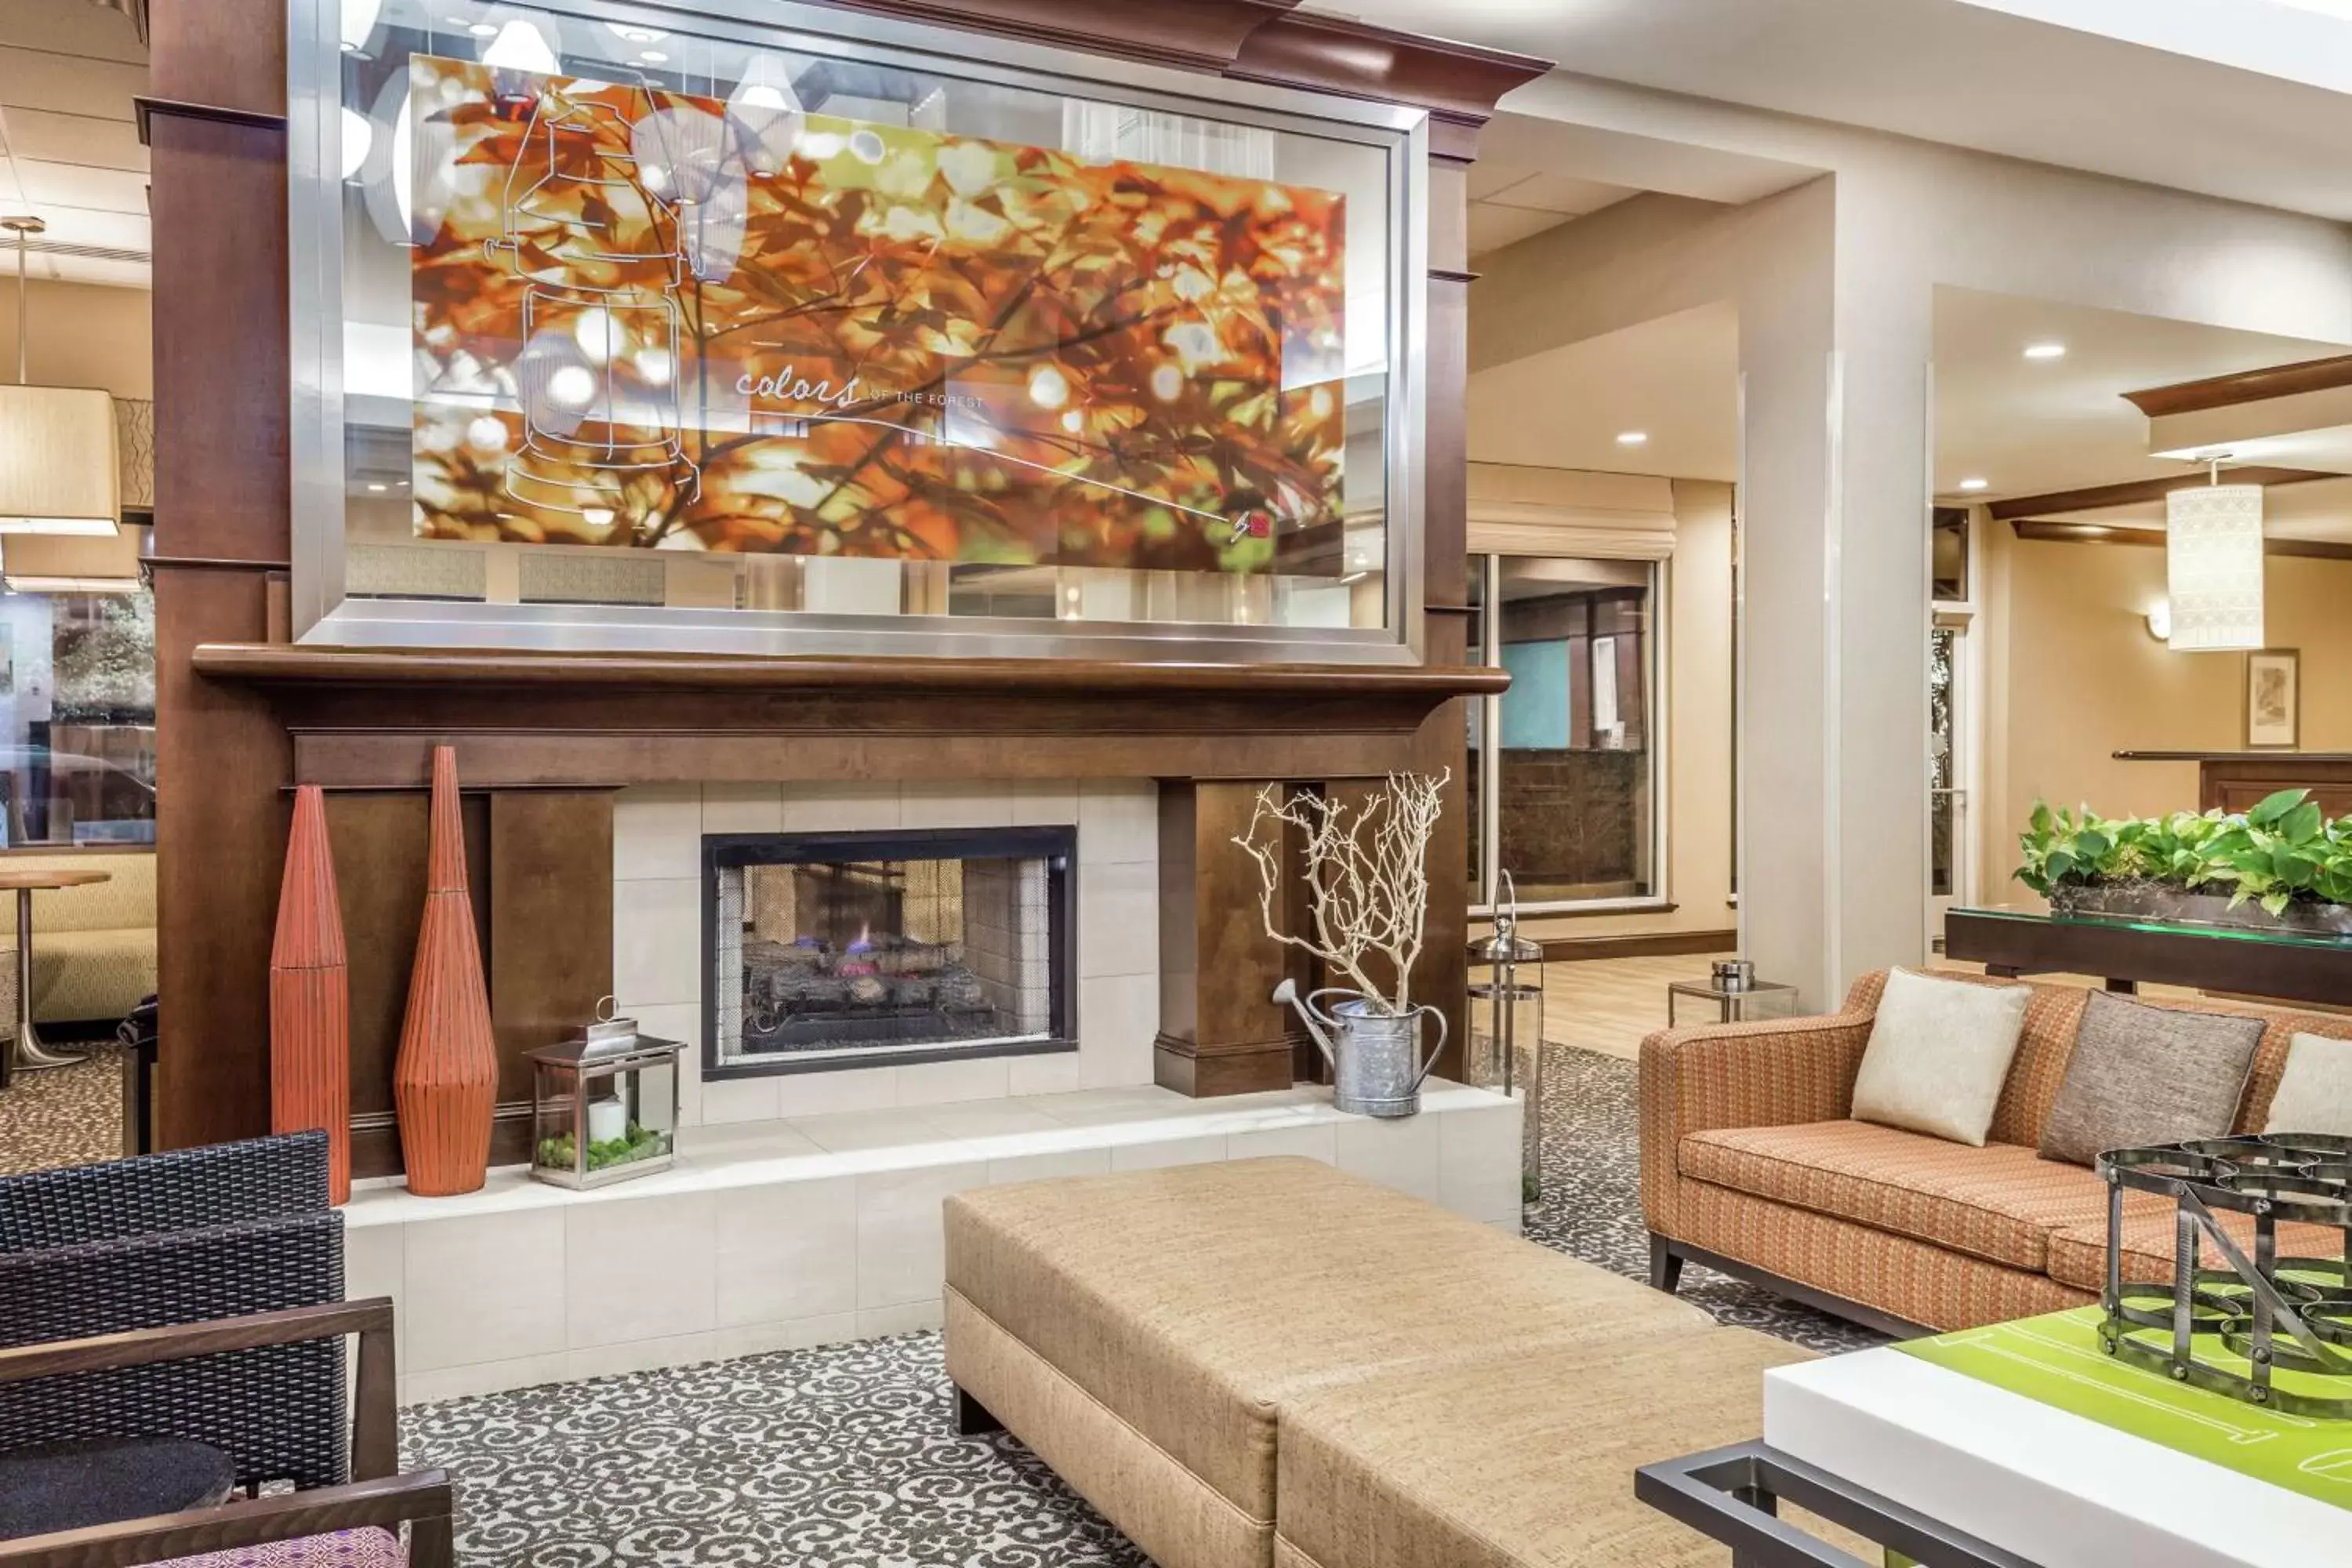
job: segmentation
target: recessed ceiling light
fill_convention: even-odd
[[[473,36],[478,37],[491,37],[496,36],[499,30],[496,25],[487,22],[478,22],[468,25],[467,31]]]
[[[666,63],[669,57],[662,51],[647,50],[641,53],[638,58],[642,62],[656,65]]]
[[[1649,437],[1646,432],[1639,430],[1628,430],[1616,435],[1615,440],[1620,446],[1635,447],[1645,444]]]
[[[2023,349],[2023,357],[2029,360],[2041,361],[2055,360],[2064,357],[2067,352],[2066,344],[2057,342],[2041,342],[2029,344]]]
[[[370,492],[381,493],[385,491],[388,487],[384,482],[369,482],[366,487]]]
[[[1962,491],[1981,491],[1989,489],[1989,480],[1979,477],[1969,477],[1959,480],[1957,488]]]

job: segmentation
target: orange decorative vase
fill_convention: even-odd
[[[271,957],[270,987],[272,1129],[278,1133],[320,1128],[329,1134],[331,1201],[341,1205],[350,1196],[349,984],[345,942],[330,840],[320,786],[307,784],[297,792]]]
[[[481,957],[468,891],[454,749],[443,746],[433,752],[427,889],[403,1032],[394,1068],[394,1092],[407,1188],[422,1195],[451,1195],[478,1190],[486,1179],[497,1091],[498,1068]]]

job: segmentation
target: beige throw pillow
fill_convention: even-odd
[[[2284,1066],[2263,1130],[2266,1134],[2316,1133],[2352,1136],[2352,1041],[2300,1032],[2292,1037]]]
[[[1974,1146],[1983,1146],[2023,1025],[2031,988],[1931,978],[1899,969],[1890,972],[1856,1080],[1853,1117]]]

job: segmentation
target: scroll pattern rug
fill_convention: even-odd
[[[409,1465],[446,1467],[460,1481],[461,1558],[468,1568],[599,1568],[657,1564],[718,1568],[1148,1568],[1141,1554],[1013,1438],[958,1439],[948,1415],[940,1335],[925,1333],[450,1402],[405,1411],[404,1438]],[[1528,1222],[1529,1237],[1623,1275],[1646,1276],[1646,1239],[1638,1214],[1634,1068],[1624,1060],[1570,1047],[1548,1047],[1544,1203]],[[1720,1318],[1828,1351],[1877,1342],[1865,1331],[1694,1268],[1685,1271],[1684,1294]]]

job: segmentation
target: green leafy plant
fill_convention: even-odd
[[[2014,874],[2018,880],[2046,898],[2058,889],[2138,879],[2192,892],[2227,892],[2232,909],[2252,901],[2276,917],[2296,900],[2352,905],[2352,816],[2330,822],[2305,789],[2275,792],[2242,814],[2178,812],[2158,817],[2103,819],[2085,806],[2071,811],[2037,802],[2020,842],[2024,859]]]

